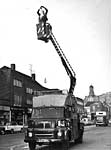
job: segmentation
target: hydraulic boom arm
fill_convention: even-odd
[[[48,10],[43,6],[41,6],[39,10],[38,9],[37,13],[39,16],[39,24],[35,25],[37,26],[37,32],[38,40],[42,40],[46,42],[48,42],[50,39],[52,43],[61,59],[63,65],[70,79],[70,84],[69,93],[72,94],[73,94],[74,89],[76,82],[75,73],[73,69],[67,59],[65,55],[59,45],[55,37],[52,32],[52,28],[50,24],[48,23],[47,22],[48,18],[47,17]]]

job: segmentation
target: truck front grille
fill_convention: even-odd
[[[54,136],[54,131],[46,130],[39,130],[35,132],[36,139],[37,138],[53,138]]]
[[[53,138],[55,136],[52,134],[35,134],[36,138]]]

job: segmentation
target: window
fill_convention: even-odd
[[[13,85],[18,87],[22,87],[22,82],[16,79],[13,80]]]
[[[26,88],[26,93],[31,94],[33,93],[33,90],[30,88]]]
[[[44,124],[42,123],[38,123],[36,126],[36,128],[43,128],[44,126]]]
[[[95,111],[95,105],[92,106],[93,111]]]
[[[49,123],[45,123],[45,128],[51,128],[51,124]]]
[[[32,105],[32,99],[27,99],[26,103]]]
[[[21,106],[22,104],[22,96],[16,95],[14,95],[14,106]]]

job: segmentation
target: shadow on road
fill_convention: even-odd
[[[43,150],[66,150],[66,147],[65,149],[64,146],[61,144],[53,144],[55,145],[48,146],[43,148]],[[70,143],[69,148],[67,150],[68,150],[76,146],[77,145],[78,145],[80,144]],[[37,148],[36,150],[38,150]],[[42,149],[41,148],[41,150],[42,150]]]

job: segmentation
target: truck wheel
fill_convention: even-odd
[[[79,143],[83,143],[83,134],[81,132],[81,135],[77,138],[79,139],[75,139],[75,143],[78,144]]]
[[[78,143],[83,143],[83,135],[81,135],[78,140]]]
[[[24,131],[24,129],[22,127],[20,131],[22,134]]]
[[[36,147],[36,143],[34,142],[29,142],[29,150],[35,150]]]

